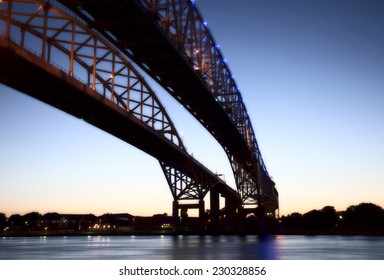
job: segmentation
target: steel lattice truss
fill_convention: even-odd
[[[193,176],[188,176],[181,171],[166,165],[167,164],[162,163],[161,165],[172,193],[174,196],[175,200],[184,200],[188,199],[199,200],[203,199],[210,189],[220,182],[216,180],[213,180],[209,177],[204,174],[194,171]]]
[[[66,13],[61,9],[44,1],[13,1],[0,12],[0,19],[5,22],[11,20],[10,33],[11,39],[32,52],[36,54],[46,61],[60,68],[85,84],[120,107],[131,113],[137,118],[157,131],[183,149],[183,145],[169,117],[154,93],[142,77],[133,67],[129,61],[95,31],[90,29],[72,15]],[[8,9],[10,8],[10,15]]]
[[[250,119],[240,93],[233,76],[230,71],[225,60],[199,11],[195,6],[193,0],[139,0],[156,18],[162,28],[177,47],[181,53],[182,52],[194,69],[201,77],[204,81],[212,94],[234,124],[246,143],[252,156],[254,168],[258,178],[250,175],[249,169],[239,164],[233,155],[226,151],[231,163],[238,189],[245,203],[253,203],[261,199],[267,204],[272,202],[271,208],[277,209],[278,203],[277,193],[274,188],[274,184],[271,180],[261,155]]]
[[[175,144],[182,152],[186,153],[185,148],[173,124],[161,103],[143,78],[126,57],[98,32],[88,26],[72,12],[55,1],[22,0],[18,1],[1,1],[0,6],[0,35],[15,43],[44,61],[59,68],[70,76],[82,82],[89,88],[111,101],[116,106],[130,113],[147,126]],[[178,169],[169,164],[159,161],[168,182],[174,199],[202,199],[212,186],[221,179],[214,180],[205,177],[196,170],[193,170],[192,174],[184,171],[194,169],[191,161],[185,163],[185,167]]]

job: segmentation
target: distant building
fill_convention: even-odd
[[[161,229],[165,230],[172,229],[173,227],[173,219],[172,217],[167,215],[168,214],[157,214],[150,217],[136,217],[135,222],[135,226],[133,227],[137,230],[146,230]]]
[[[79,231],[90,230],[92,226],[99,220],[95,215],[91,214],[66,214],[52,213],[48,213],[42,216],[42,223],[43,227],[47,230],[62,230]]]
[[[42,226],[43,227],[47,230],[60,230],[61,228],[60,219],[61,221],[62,216],[59,214],[55,212],[56,213],[47,213],[43,215],[41,220]]]
[[[90,230],[93,224],[97,221],[97,217],[95,215],[91,214],[63,214],[61,220],[60,218],[60,223],[62,227],[62,228],[67,229],[78,231]]]
[[[135,217],[127,213],[113,214],[108,214],[110,213],[106,214],[101,215],[103,216],[98,217],[98,221],[93,225],[92,229],[95,230],[130,230],[134,229]]]
[[[61,232],[69,232],[107,230],[133,230],[135,223],[135,217],[127,213],[109,214],[111,213],[104,214],[98,217],[92,214],[62,214],[54,212],[48,213],[41,216],[36,221],[35,225],[30,222],[24,220],[22,216],[18,215],[13,215],[6,224],[10,224],[6,227],[8,231],[24,231],[28,230],[31,231],[41,230],[47,232],[52,232],[56,231]]]

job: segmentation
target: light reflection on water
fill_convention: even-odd
[[[51,237],[34,237],[0,238],[0,259],[22,259],[26,260],[71,259],[163,259],[167,260],[188,259],[202,260],[235,259],[261,259],[265,260],[282,259],[302,260],[307,259],[317,260],[338,259],[360,259],[371,259],[384,260],[384,236],[265,236],[261,237],[248,235],[249,236],[105,236]]]

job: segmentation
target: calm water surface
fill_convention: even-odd
[[[371,259],[384,260],[384,236],[269,236],[265,237],[251,236],[87,236],[72,237],[34,237],[0,238],[0,259],[46,260],[53,259],[110,259],[114,260],[119,259],[162,259],[166,260],[187,259],[201,260],[206,259],[210,260],[225,259],[250,259],[277,260],[281,259],[302,260],[308,259],[313,260],[328,260],[342,259],[349,260],[353,259],[364,260]]]

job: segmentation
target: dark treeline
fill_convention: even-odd
[[[304,214],[298,213],[293,213],[289,215],[281,217],[281,224],[283,228],[290,230],[312,230],[316,231],[339,230],[364,231],[380,231],[384,230],[384,209],[377,205],[370,203],[362,203],[358,205],[349,206],[345,211],[336,211],[333,206],[327,206],[319,210],[312,210]]]
[[[6,229],[19,230],[25,231],[42,229],[44,226],[44,221],[46,222],[55,221],[59,224],[62,215],[55,213],[47,213],[43,215],[37,212],[31,212],[24,215],[14,214],[7,218],[5,214],[0,213],[0,233],[5,232]],[[88,218],[86,219],[94,221],[98,218],[94,215],[90,214],[81,216]]]
[[[371,231],[384,232],[384,209],[377,205],[370,203],[360,203],[362,204],[350,206],[344,211],[336,211],[333,206],[327,206],[319,210],[312,210],[303,214],[297,212],[281,217],[279,227],[283,233],[306,231],[310,232],[335,231],[352,231],[360,232]],[[23,215],[15,214],[8,217],[4,214],[0,212],[0,234],[6,231],[18,230],[24,231],[48,229],[69,229],[71,224],[77,230],[85,230],[89,228],[94,228],[95,224],[101,227],[103,225],[110,225],[114,227],[123,227],[132,226],[133,216],[125,214],[126,218],[123,223],[116,221],[116,217],[112,214],[108,214],[98,217],[92,214],[84,215],[71,215],[71,218],[67,217],[65,218],[57,213],[47,213],[42,215],[37,212],[33,212]],[[167,221],[161,221],[161,224],[170,223],[169,216]],[[137,219],[137,225],[139,225],[139,219]],[[276,222],[271,221],[274,225]]]

